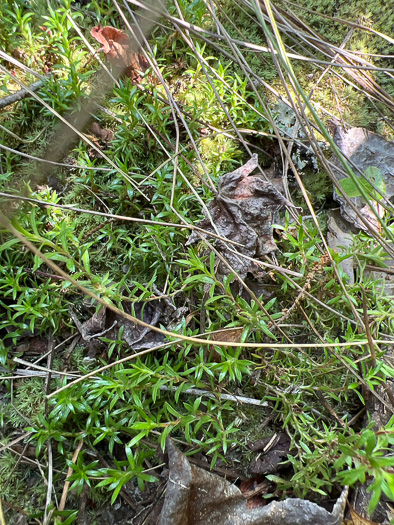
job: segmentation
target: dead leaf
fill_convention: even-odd
[[[217,332],[212,333],[210,337],[211,341],[222,341],[231,343],[236,342],[240,342],[241,336],[244,328],[231,328],[229,329],[224,329]],[[221,356],[215,349],[213,345],[208,345],[211,351],[210,356],[210,360],[217,362],[221,362]],[[231,344],[228,345],[231,347]]]
[[[285,460],[290,452],[290,437],[285,433],[281,432],[275,434],[272,436],[264,438],[256,442],[247,444],[249,449],[258,453],[249,466],[249,472],[253,474],[264,474],[264,475],[277,473],[280,468],[279,464]]]
[[[106,145],[112,141],[114,137],[113,131],[107,128],[101,128],[101,127],[98,122],[94,121],[91,126],[91,131],[93,135]]]
[[[88,320],[80,325],[79,330],[84,341],[94,344],[89,346],[100,346],[99,337],[105,337],[112,340],[117,340],[120,327],[123,327],[122,339],[134,350],[140,350],[154,347],[163,342],[164,336],[160,333],[153,331],[149,328],[143,327],[103,307]],[[154,326],[158,325],[162,312],[163,308],[161,300],[147,303],[139,303],[123,302],[124,311],[147,323]],[[134,305],[134,313],[132,308]]]
[[[222,341],[231,343],[235,342],[239,342],[243,331],[243,328],[228,328],[230,329],[226,329],[220,330],[211,334],[211,340],[216,341]],[[231,344],[228,345],[231,346]]]
[[[159,525],[204,525],[213,523],[219,525],[294,525],[298,523],[305,525],[341,525],[348,491],[346,488],[337,501],[331,513],[314,503],[296,498],[292,498],[282,501],[275,501],[259,508],[247,508],[247,501],[237,486],[214,474],[195,466],[188,461],[187,457],[178,450],[169,437],[166,443],[169,465],[169,475],[166,493],[159,521]]]
[[[351,128],[346,131],[337,125],[334,136],[334,141],[344,155],[350,158],[351,162],[363,173],[370,167],[375,167],[379,169],[385,183],[385,197],[389,199],[394,196],[394,174],[393,170],[394,160],[394,141],[389,141],[379,135],[362,128]],[[346,202],[344,198],[334,190],[334,199],[340,203],[342,217],[352,225],[367,232],[368,234],[368,229],[360,219],[358,215]],[[374,230],[380,229],[380,224],[370,208],[361,197],[354,197],[349,199]],[[372,204],[380,217],[384,212],[384,208],[375,201]],[[346,175],[334,168],[335,177],[338,181],[342,180]],[[340,169],[341,163],[337,157],[333,156],[332,163]]]
[[[373,208],[379,217],[383,218],[385,211],[384,207],[383,207],[378,202],[374,201],[369,204],[365,206],[360,210],[360,214],[367,220],[373,229],[381,233],[381,225],[379,221],[374,213],[372,209]]]
[[[112,66],[123,69],[125,75],[132,79],[136,84],[142,80],[138,72],[140,71],[144,72],[148,69],[149,65],[145,58],[140,54],[133,51],[130,46],[130,37],[123,31],[110,26],[101,26],[99,25],[92,28],[90,32],[91,36],[102,45],[101,49],[105,54]]]
[[[351,516],[353,525],[379,525],[378,523],[370,521],[370,520],[361,516],[350,506],[349,507]]]
[[[209,212],[220,235],[241,244],[237,249],[242,254],[252,257],[258,257],[276,250],[276,245],[272,236],[272,218],[274,213],[285,205],[292,206],[272,184],[263,180],[259,175],[249,176],[258,164],[258,157],[255,153],[246,164],[234,171],[220,177],[218,185],[218,193],[214,200],[208,205]],[[253,273],[256,269],[255,264],[229,250],[229,245],[221,241],[216,241],[216,246],[239,276],[243,279],[249,271]],[[198,223],[198,226],[211,232],[216,233],[208,217]],[[218,268],[218,274],[227,275],[231,272],[224,263],[220,262]],[[197,233],[193,232],[186,244],[190,244],[199,241],[200,237]]]
[[[253,508],[266,505],[267,502],[260,497],[264,494],[266,494],[269,492],[270,484],[267,480],[264,480],[259,482],[259,478],[254,478],[242,481],[240,485],[240,489],[244,497],[248,500],[253,501],[252,506],[249,505],[250,501],[248,501],[248,508]]]

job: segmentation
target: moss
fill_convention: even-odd
[[[13,405],[9,405],[7,413],[7,419],[9,423],[15,427],[26,427],[29,421],[33,424],[37,419],[38,415],[43,412],[45,404],[45,397],[44,378],[28,378],[19,381],[18,387],[15,392],[15,396],[13,401]]]
[[[316,88],[315,84],[321,73],[313,66],[305,62],[292,60],[292,64],[295,74],[306,93],[314,89],[312,100],[330,113],[317,109],[320,116],[325,122],[331,118],[331,114],[353,126],[360,126],[390,136],[390,131],[368,99],[362,92],[351,87],[343,80],[330,73],[326,75]],[[340,47],[349,30],[349,26],[324,18],[320,14],[336,17],[362,24],[387,35],[391,34],[394,21],[394,11],[386,4],[382,5],[381,1],[354,0],[350,3],[339,3],[334,0],[302,0],[296,5],[291,4],[289,8],[330,43]],[[233,38],[263,46],[267,46],[263,31],[254,23],[250,23],[254,15],[243,10],[234,2],[223,0],[220,4],[223,10],[218,10],[218,16],[229,35]],[[383,55],[391,53],[389,42],[379,36],[356,29],[346,47],[351,50],[364,53],[366,60],[379,67],[391,67],[387,59],[368,56],[370,53]],[[286,95],[274,65],[269,55],[265,54],[249,52],[242,48],[243,53],[251,69],[281,94]],[[382,72],[372,72],[370,76],[390,94],[394,93],[394,84],[390,78]],[[303,55],[304,51],[295,47],[293,42],[283,36],[284,41],[297,52]],[[243,75],[240,67],[234,63],[229,69],[235,74]],[[355,81],[343,71],[339,72],[354,83]],[[327,60],[327,56],[319,55],[318,58]],[[381,108],[382,114],[387,115],[385,108]],[[232,21],[237,20],[236,26]],[[306,11],[303,7],[313,11]],[[269,92],[266,97],[270,98]]]
[[[4,501],[23,509],[27,512],[31,512],[39,510],[45,502],[46,487],[35,471],[31,469],[23,463],[18,462],[18,456],[10,452],[6,451],[0,455],[0,498]],[[20,514],[16,513],[5,504],[2,509],[7,519],[7,524],[12,525]],[[25,490],[29,484],[31,490]]]

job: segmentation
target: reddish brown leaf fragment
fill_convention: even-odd
[[[130,39],[128,35],[122,31],[109,26],[100,27],[100,25],[94,27],[90,32],[91,36],[101,44],[102,44],[102,49],[112,64],[120,66],[127,66],[131,65],[128,61],[128,54]]]
[[[90,33],[92,37],[102,45],[101,50],[104,52],[112,66],[124,69],[124,74],[129,77],[135,82],[140,82],[141,78],[137,71],[145,72],[149,65],[143,56],[133,51],[130,47],[130,37],[123,31],[110,26],[106,26],[102,27],[99,25],[91,29]]]

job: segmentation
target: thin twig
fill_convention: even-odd
[[[1,498],[0,499],[0,525],[6,525],[5,519],[4,518],[2,505]]]
[[[51,521],[53,513],[53,509],[50,509],[52,499],[53,479],[53,463],[52,446],[51,439],[48,439],[47,445],[48,459],[48,479],[46,501],[45,505],[44,520],[43,525],[49,525]]]
[[[268,406],[268,402],[263,402],[260,400],[243,396],[228,394],[219,393],[217,394],[204,390],[191,388],[191,389],[182,390],[182,394],[207,397],[213,399],[218,399],[232,401],[242,404],[256,405],[257,406],[264,407]],[[159,388],[164,391],[176,392],[179,389],[175,386],[171,387],[164,385]]]
[[[63,511],[65,507],[67,496],[71,482],[67,479],[72,475],[73,471],[72,467],[69,467],[67,472],[66,479],[65,483],[64,484],[61,498],[59,504],[58,509],[59,511]],[[80,452],[84,443],[84,441],[82,438],[79,442],[77,447],[73,455],[72,459],[72,463],[76,463]]]
[[[48,373],[51,373],[63,376],[73,377],[77,377],[77,374],[67,373],[68,372],[57,371],[40,366],[17,357],[13,357],[13,361],[24,365],[34,369]]]
[[[26,432],[26,433],[20,436],[9,443],[5,445],[3,445],[0,449],[0,453],[4,451],[12,448],[12,446],[29,437],[32,433],[33,432]]]
[[[322,404],[326,409],[343,428],[346,428],[346,423],[337,415],[335,411],[327,401],[319,390],[315,390],[315,393],[318,398]]]

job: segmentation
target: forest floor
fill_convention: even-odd
[[[228,512],[225,479],[238,498],[236,513],[262,512],[256,523],[270,524],[270,502],[297,498],[315,503],[315,523],[342,522],[343,506],[332,507],[350,485],[348,523],[390,523],[394,498],[394,395],[390,387],[394,376],[394,305],[393,138],[394,87],[392,66],[394,13],[385,3],[356,0],[340,6],[333,0],[260,2],[244,0],[180,0],[141,2],[0,0],[0,524],[31,524],[177,523],[170,513],[183,504],[171,490],[169,478],[186,484],[191,471],[195,489],[222,493],[209,504]],[[189,514],[176,516],[180,523],[200,523],[189,506]]]

